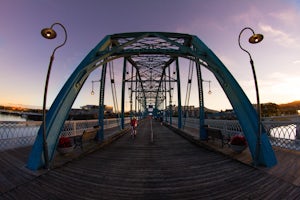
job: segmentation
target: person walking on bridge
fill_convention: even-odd
[[[131,134],[132,138],[135,138],[136,136],[136,130],[137,124],[137,120],[134,116],[131,120],[130,124],[131,126],[131,130],[132,128]]]

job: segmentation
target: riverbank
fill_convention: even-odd
[[[26,118],[23,118],[22,116],[11,114],[4,114],[0,113],[0,121],[26,121]]]

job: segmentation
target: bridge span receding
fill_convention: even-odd
[[[198,87],[199,116],[200,128],[199,134],[201,139],[206,139],[207,135],[204,126],[204,107],[201,68],[202,66],[212,72],[218,82],[225,93],[233,108],[243,129],[253,159],[256,164],[271,167],[277,164],[276,158],[268,138],[266,132],[258,121],[258,115],[243,90],[233,76],[219,58],[197,36],[177,33],[159,32],[134,32],[132,33],[125,33],[108,35],[99,42],[82,61],[74,71],[58,94],[47,114],[46,121],[47,126],[45,131],[41,127],[29,157],[28,164],[29,169],[36,170],[44,166],[48,162],[53,160],[61,129],[77,96],[90,74],[96,69],[101,69],[100,87],[99,96],[99,124],[102,128],[104,117],[104,97],[106,73],[106,68],[110,68],[111,61],[121,58],[123,59],[123,64],[121,86],[121,127],[124,128],[124,120],[125,90],[126,82],[131,84],[131,99],[132,103],[132,91],[137,93],[136,99],[144,116],[147,114],[147,106],[151,104],[156,111],[162,109],[158,106],[171,102],[168,107],[171,107],[172,87],[169,83],[174,82],[177,87],[178,117],[182,120],[180,73],[180,69],[186,67],[180,67],[179,58],[189,59],[196,69]],[[98,133],[98,140],[103,140],[103,130],[101,127]],[[171,74],[170,65],[175,65],[174,76]],[[178,128],[182,127],[181,120],[178,120]],[[130,74],[131,77],[126,78],[126,74]],[[116,82],[114,78],[110,82],[112,83]],[[132,89],[133,84],[136,89]]]

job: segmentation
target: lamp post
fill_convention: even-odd
[[[258,129],[257,138],[256,153],[255,164],[257,164],[259,157],[260,148],[261,142],[261,134],[262,130],[261,121],[261,108],[259,96],[259,92],[255,70],[254,63],[253,61],[250,53],[242,47],[240,41],[241,35],[245,30],[249,30],[252,32],[252,36],[248,39],[249,43],[254,44],[261,42],[263,39],[263,35],[261,34],[255,34],[254,30],[253,29],[249,27],[244,27],[246,28],[242,29],[239,35],[238,41],[239,45],[240,48],[249,55],[250,61],[250,62],[252,69],[255,85],[256,94],[257,104],[258,122]]]
[[[212,94],[211,88],[210,85],[211,87],[210,83],[211,85],[211,80],[202,80],[203,82],[207,82],[209,85],[209,89],[208,94]]]
[[[92,88],[91,95],[94,95],[95,94],[94,89],[94,83],[97,82],[101,82],[101,80],[92,80]]]
[[[54,49],[50,58],[50,60],[47,73],[45,84],[44,94],[43,103],[43,148],[44,152],[45,168],[49,169],[48,147],[47,143],[46,122],[46,105],[47,95],[48,85],[51,69],[54,58],[54,55],[57,49],[61,47],[66,44],[67,38],[67,32],[64,26],[60,23],[53,23],[50,28],[45,28],[41,30],[41,34],[44,38],[48,39],[52,39],[56,38],[57,35],[53,28],[56,25],[58,25],[62,27],[64,31],[65,35],[65,38],[63,42]]]

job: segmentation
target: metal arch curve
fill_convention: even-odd
[[[244,92],[240,86],[232,75],[225,66],[213,52],[197,37],[193,35],[193,43],[199,48],[205,51],[207,55],[198,57],[204,60],[208,65],[205,67],[213,73],[220,84],[230,102],[234,109],[243,130],[245,136],[247,140],[249,147],[253,160],[255,159],[256,155],[257,135],[259,127],[257,121],[258,116],[254,108]],[[261,137],[261,148],[259,154],[258,160],[257,162],[261,165],[271,167],[277,164],[277,160],[270,143],[267,134],[263,129]]]
[[[171,59],[162,64],[162,68],[166,65],[171,63],[179,57],[191,57],[201,64],[203,60],[208,64],[204,66],[214,74],[226,94],[234,109],[247,139],[253,159],[255,155],[257,124],[257,114],[247,97],[237,82],[225,66],[211,50],[196,36],[186,34],[159,32],[135,32],[133,33],[125,33],[109,35],[97,44],[83,60],[78,66],[67,81],[57,96],[50,109],[47,115],[47,139],[50,161],[53,159],[60,132],[70,110],[82,86],[91,72],[101,65],[111,60],[121,57],[126,57],[141,55],[168,55],[164,58],[169,58]],[[27,165],[28,169],[36,170],[41,168],[44,164],[42,141],[43,129],[40,128],[28,160]],[[277,161],[271,145],[265,131],[263,131],[261,138],[262,143],[259,154],[259,164],[269,167],[276,165]],[[135,62],[134,57],[128,62]]]

